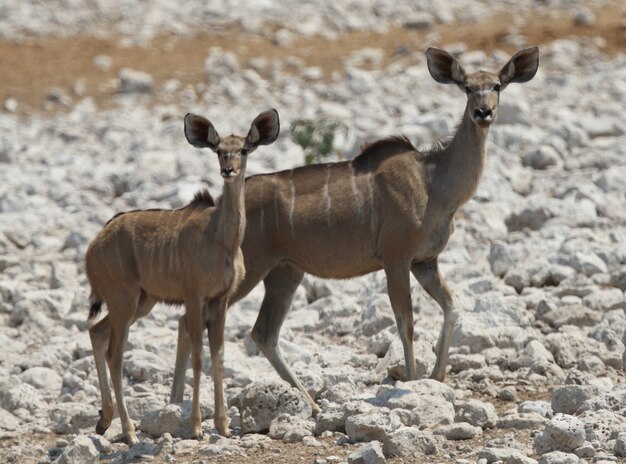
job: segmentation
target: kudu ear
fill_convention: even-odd
[[[274,109],[272,109],[261,113],[256,117],[252,123],[245,142],[248,149],[253,149],[260,145],[267,145],[273,143],[279,135],[280,129],[280,125],[278,112]]]
[[[207,147],[213,150],[216,150],[220,142],[220,138],[211,122],[207,119],[201,116],[189,113],[184,117],[184,128],[185,136],[189,143],[195,147],[199,148],[203,148]]]
[[[426,50],[428,69],[432,77],[438,82],[444,84],[454,84],[461,87],[465,84],[466,74],[460,63],[446,51],[431,47]]]
[[[538,47],[533,47],[517,52],[502,69],[499,74],[502,89],[507,85],[514,82],[521,83],[527,82],[533,78],[537,71],[539,63],[539,51]]]

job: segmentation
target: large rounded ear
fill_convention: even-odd
[[[533,47],[517,52],[502,69],[499,74],[499,78],[501,82],[501,89],[512,82],[523,83],[529,81],[534,77],[537,71],[539,63],[539,51],[538,47]]]
[[[458,86],[464,86],[466,78],[466,73],[458,61],[444,50],[431,47],[426,50],[428,68],[431,75],[437,82],[445,84],[454,84]]]
[[[216,150],[220,142],[220,138],[211,122],[207,119],[201,116],[189,113],[184,117],[184,128],[185,136],[189,143],[195,147],[200,148],[208,147],[213,150]]]
[[[250,148],[254,148],[260,145],[267,145],[273,143],[279,135],[280,129],[280,125],[278,112],[274,109],[272,109],[261,113],[255,118],[251,126],[248,134],[246,138],[246,145]]]

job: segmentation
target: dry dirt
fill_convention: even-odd
[[[334,71],[343,71],[343,61],[351,52],[366,47],[381,48],[385,54],[385,64],[400,59],[410,59],[410,52],[423,49],[428,43],[445,44],[464,42],[469,49],[492,50],[496,48],[512,52],[517,48],[506,40],[513,29],[527,38],[527,44],[544,44],[556,39],[574,36],[601,37],[605,43],[604,49],[607,54],[626,53],[626,31],[621,3],[617,1],[614,5],[595,12],[597,21],[591,26],[573,26],[570,13],[556,12],[539,17],[515,18],[501,14],[485,22],[469,24],[439,25],[425,31],[395,27],[384,33],[368,32],[351,32],[339,35],[334,41],[320,37],[297,38],[290,47],[280,47],[272,41],[273,31],[270,27],[263,37],[243,32],[237,25],[222,30],[201,32],[189,37],[172,36],[158,37],[147,46],[127,46],[117,37],[102,38],[86,37],[25,39],[18,42],[0,39],[0,104],[8,98],[17,99],[22,114],[43,110],[50,88],[56,87],[72,96],[72,87],[79,81],[84,85],[85,94],[92,96],[100,108],[108,106],[117,88],[115,81],[119,68],[128,67],[151,74],[158,85],[174,77],[184,84],[197,84],[205,81],[203,63],[211,47],[218,47],[233,52],[243,67],[253,57],[280,59],[290,56],[298,57],[308,66],[319,66],[327,77]],[[113,65],[109,71],[100,71],[93,65],[94,57],[101,54],[111,56]]]

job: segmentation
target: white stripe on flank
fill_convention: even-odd
[[[261,200],[260,205],[261,209],[260,216],[260,231],[262,232],[264,229],[264,209],[263,192],[264,182],[260,182],[260,193],[259,197]]]
[[[296,196],[295,186],[292,180],[290,180],[290,190],[291,196],[289,210],[289,223],[290,223],[292,238],[294,235],[294,226],[293,217],[295,206],[295,194]]]
[[[160,229],[163,214],[165,210],[161,210],[158,216],[155,229],[154,234],[150,239],[149,244],[150,242],[149,251],[149,260],[150,266],[156,268],[158,264],[155,260],[155,256],[157,249],[158,241],[158,237],[162,235],[162,231]]]
[[[361,218],[363,215],[363,199],[361,194],[358,189],[356,182],[356,177],[353,166],[352,168],[351,183],[352,189],[355,199],[357,210],[358,217]]]
[[[372,175],[370,171],[367,175],[367,184],[369,200],[369,212],[371,220],[371,224],[372,234],[374,233],[376,225],[377,220],[375,207],[374,202],[374,190],[372,180]]]
[[[166,243],[166,237],[170,234],[169,227],[171,220],[175,214],[171,213],[168,215],[166,223],[162,234],[160,234],[161,240],[159,254],[159,264],[158,268],[165,271],[166,269],[166,260],[167,256]]]
[[[179,229],[183,214],[179,213],[178,216],[179,216],[172,234],[172,238],[170,246],[171,247],[170,254],[170,267],[172,270],[172,272],[176,272],[176,269],[180,269],[180,260],[178,254],[178,247]]]
[[[326,177],[325,184],[323,188],[323,196],[325,200],[325,211],[327,223],[330,227],[331,221],[331,217],[332,199],[329,192],[330,172],[329,165],[327,165],[326,173]]]
[[[273,187],[274,202],[275,220],[277,233],[280,229],[279,225],[279,221],[278,200],[278,187],[276,181],[276,179],[272,179],[273,184],[274,188]]]

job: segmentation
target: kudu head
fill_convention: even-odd
[[[497,74],[492,72],[482,71],[467,74],[458,61],[445,51],[430,47],[426,52],[429,72],[437,82],[445,84],[455,84],[468,95],[467,110],[472,121],[482,128],[487,128],[496,120],[500,92],[509,84],[515,82],[522,83],[531,80],[537,72],[539,61],[539,51],[537,47],[533,47],[517,52]]]
[[[232,135],[220,138],[212,123],[204,117],[189,113],[184,117],[184,129],[186,138],[191,145],[198,148],[208,147],[218,155],[221,174],[225,181],[229,181],[245,174],[247,155],[253,151],[259,146],[273,143],[278,136],[280,129],[279,116],[276,110],[272,109],[261,113],[255,118],[246,137]]]

